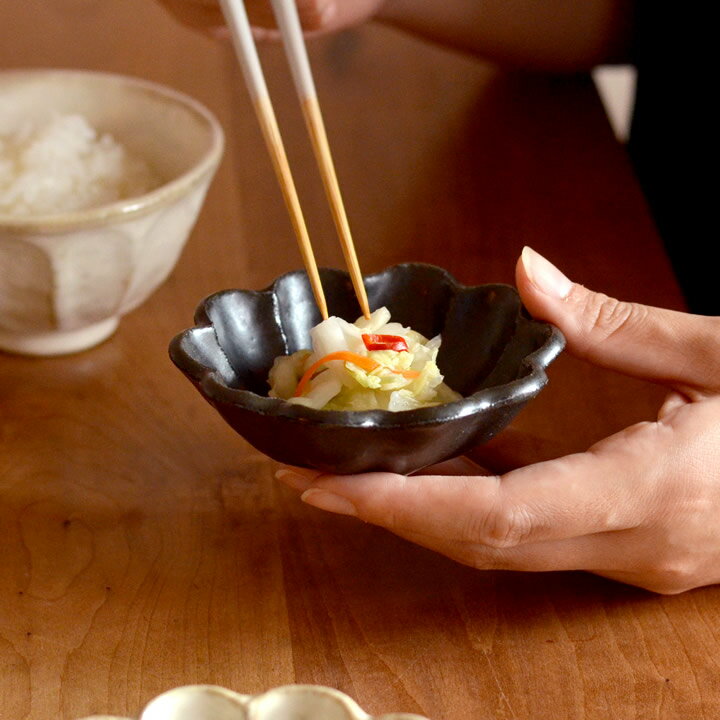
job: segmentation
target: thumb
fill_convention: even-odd
[[[589,290],[573,282],[541,255],[526,246],[516,267],[516,282],[523,302],[532,315],[556,325],[566,336],[568,350],[575,355],[601,366],[643,379],[659,382],[685,392],[689,390],[720,390],[720,373],[716,359],[720,353],[720,318],[699,316],[622,301]]]

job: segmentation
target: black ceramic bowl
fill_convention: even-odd
[[[487,441],[508,424],[518,411],[548,383],[545,369],[563,348],[565,339],[556,327],[529,318],[514,288],[499,284],[465,287],[439,267],[422,264],[401,264],[365,278],[371,309],[387,305],[393,319],[429,337],[442,333],[438,363],[448,385],[464,396],[461,401],[410,411],[327,411],[311,409],[268,397],[267,375],[275,357],[309,347],[309,330],[321,320],[305,272],[297,271],[279,277],[271,287],[261,291],[231,290],[215,293],[200,303],[195,316],[196,326],[175,337],[169,346],[172,360],[223,418],[258,450],[283,463],[342,474],[378,470],[407,473],[460,454],[472,446]],[[320,271],[331,313],[353,322],[360,313],[347,272],[337,270]]]

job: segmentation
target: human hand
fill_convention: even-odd
[[[533,315],[556,324],[566,335],[568,351],[595,364],[667,386],[670,391],[655,422],[641,422],[595,444],[586,451],[522,467],[498,476],[428,474],[408,477],[385,472],[351,476],[333,476],[300,469],[279,470],[278,479],[303,492],[301,500],[318,508],[357,517],[466,564],[482,569],[538,571],[581,569],[661,593],[677,593],[720,580],[720,320],[621,302],[574,284],[543,258],[527,248],[518,263],[516,279],[523,301]]]
[[[308,34],[323,34],[340,30],[366,21],[376,13],[387,0],[297,0],[298,11],[303,28]],[[217,0],[157,0],[184,24],[211,34],[222,36],[227,34],[223,16]],[[245,5],[257,39],[273,39],[277,34],[273,11],[269,0],[245,0]]]

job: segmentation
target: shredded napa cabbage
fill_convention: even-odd
[[[270,396],[318,409],[337,410],[373,410],[378,409],[396,411],[410,410],[459,400],[461,396],[446,385],[437,364],[437,356],[442,341],[439,335],[429,340],[419,333],[390,320],[390,312],[384,306],[371,314],[370,318],[361,317],[354,324],[333,316],[311,329],[312,349],[300,350],[290,355],[276,358],[269,374]],[[391,349],[367,350],[362,334],[400,337],[406,342],[407,350],[398,351]],[[323,360],[334,354],[343,358]]]

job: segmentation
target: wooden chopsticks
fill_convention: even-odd
[[[273,10],[283,39],[285,50],[302,107],[303,113],[340,240],[344,256],[359,303],[364,316],[369,317],[370,313],[366,293],[349,226],[320,109],[295,0],[272,0]]]
[[[276,17],[312,144],[354,289],[363,315],[369,318],[370,312],[366,293],[335,171],[305,45],[295,0],[271,0]],[[243,0],[219,0],[232,37],[233,42],[286,203],[315,298],[323,318],[328,318],[327,307],[314,255],[287,158],[259,60]]]
[[[256,113],[276,173],[298,242],[299,247],[315,298],[323,320],[328,318],[328,309],[304,218],[275,115],[255,46],[250,25],[244,5],[243,0],[220,0],[221,5]]]

